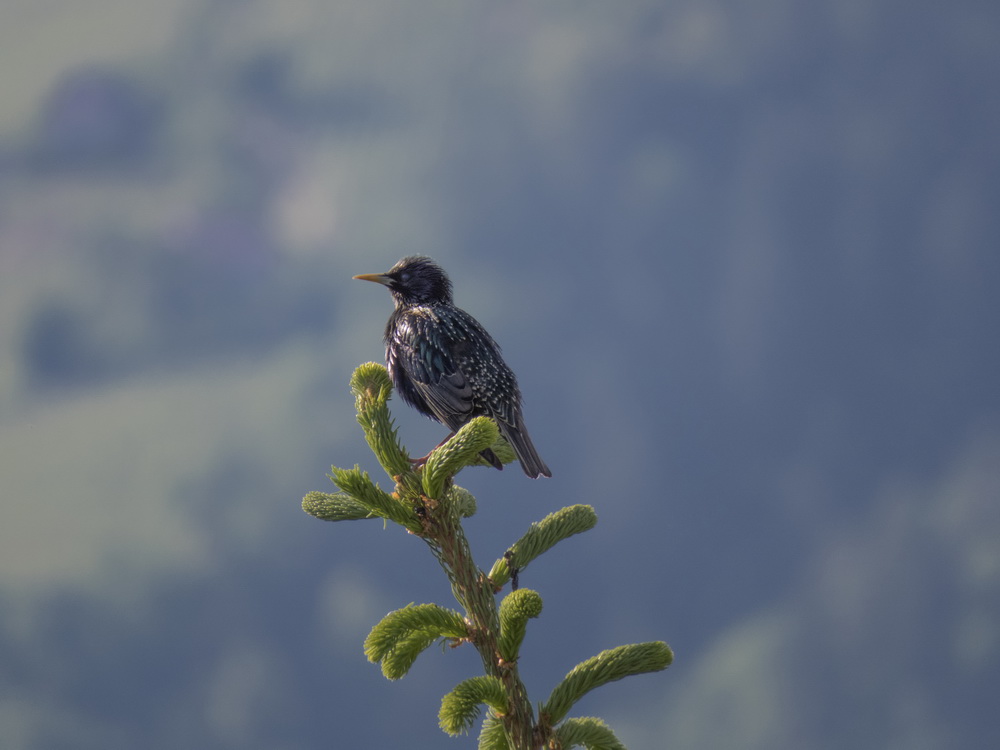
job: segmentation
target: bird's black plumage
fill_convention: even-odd
[[[501,433],[513,448],[528,477],[551,476],[551,472],[536,451],[523,422],[520,391],[514,374],[502,359],[500,348],[486,330],[470,315],[453,304],[451,283],[444,271],[432,259],[422,256],[411,256],[402,259],[385,274],[367,274],[354,277],[386,285],[393,297],[395,306],[385,329],[386,360],[391,379],[404,401],[422,413],[441,422],[454,432],[475,417],[486,416],[495,420]],[[491,449],[482,453],[483,457],[499,469],[503,466]]]

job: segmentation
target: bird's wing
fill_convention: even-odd
[[[454,430],[466,422],[473,408],[473,390],[469,378],[457,367],[453,353],[461,343],[461,333],[442,326],[426,313],[407,315],[400,322],[396,331],[397,354],[399,363],[406,373],[415,389],[442,423]]]

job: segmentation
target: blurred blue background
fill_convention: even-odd
[[[1000,748],[1000,163],[1000,5],[990,2],[648,0],[444,3],[221,0],[4,0],[0,27],[0,747],[15,749],[473,747],[476,737],[448,740],[435,725],[440,696],[479,667],[471,650],[427,651],[404,680],[390,684],[364,659],[360,642],[383,613],[412,601],[452,602],[446,582],[420,541],[379,523],[324,525],[299,510],[306,491],[329,488],[329,464],[378,470],[356,425],[347,380],[357,363],[379,358],[389,295],[350,276],[385,270],[403,254],[429,253],[451,272],[458,302],[490,328],[522,382],[530,431],[555,477],[532,483],[518,471],[468,470],[461,480],[480,500],[468,532],[485,568],[533,521],[571,502],[594,504],[600,524],[538,559],[521,579],[544,596],[546,612],[529,627],[521,670],[537,701],[578,661],[620,643],[663,638],[677,651],[671,670],[610,685],[588,696],[573,713],[602,715],[630,748]],[[444,431],[393,401],[404,440],[416,453],[436,444]]]

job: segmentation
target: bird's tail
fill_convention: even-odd
[[[524,425],[522,420],[518,419],[518,424],[510,425],[501,420],[497,420],[500,430],[504,437],[511,445],[520,462],[525,474],[532,479],[540,476],[551,477],[551,471],[538,454]]]

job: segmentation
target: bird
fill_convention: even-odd
[[[451,282],[444,270],[428,256],[414,255],[404,257],[385,273],[361,274],[352,278],[378,283],[388,288],[394,302],[394,309],[388,320],[384,335],[387,368],[394,386],[406,403],[421,413],[444,424],[453,434],[475,417],[486,416],[495,421],[502,435],[512,447],[526,475],[531,478],[551,477],[551,471],[538,454],[525,426],[522,413],[522,398],[515,375],[503,359],[499,345],[474,317],[454,304]],[[480,455],[499,470],[504,467],[492,449],[485,449]]]

